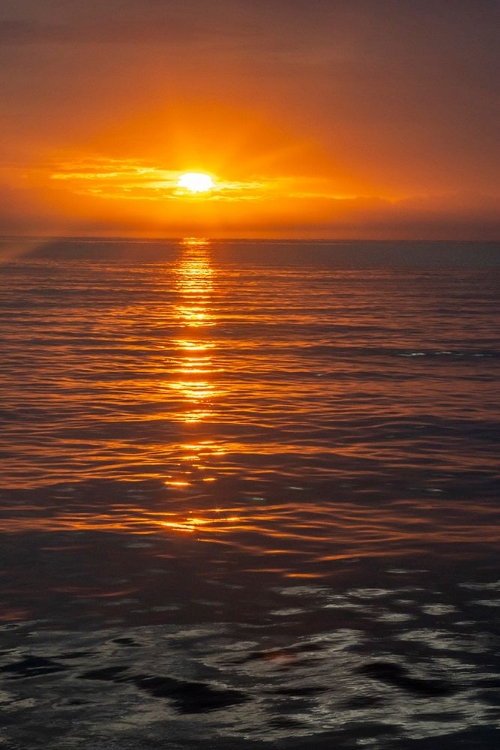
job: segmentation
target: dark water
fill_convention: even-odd
[[[1,275],[1,610],[0,697],[4,719],[0,748],[103,749],[363,748],[417,750],[497,747],[500,710],[499,442],[500,438],[500,251],[495,245],[402,243],[229,243],[188,240],[181,242],[4,242]]]

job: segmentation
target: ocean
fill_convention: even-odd
[[[0,737],[1,750],[146,749],[177,750],[327,750],[443,750],[497,748],[500,723],[500,505],[500,247],[494,243],[236,241],[187,238],[180,240],[3,240],[0,244],[1,359],[0,506],[1,510],[0,699],[4,719]]]

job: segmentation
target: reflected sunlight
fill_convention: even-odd
[[[185,402],[177,419],[186,423],[202,422],[212,414],[213,399],[220,395],[220,390],[213,378],[214,373],[223,371],[214,365],[215,342],[206,336],[217,323],[211,308],[211,298],[215,273],[210,263],[210,243],[207,239],[198,237],[187,237],[181,241],[182,255],[175,270],[177,290],[180,298],[175,310],[180,326],[184,328],[185,334],[172,340],[178,355],[171,372],[176,374],[176,379],[164,385],[180,394]]]
[[[175,531],[194,532],[203,528],[205,531],[210,526],[215,524],[215,530],[219,533],[232,530],[239,528],[238,523],[242,520],[239,516],[219,517],[221,512],[217,510],[212,510],[216,517],[212,518],[189,517],[183,519],[168,521],[160,521],[159,526]]]
[[[206,312],[206,308],[199,305],[196,306],[180,305],[175,308],[179,315],[183,320],[184,324],[193,327],[198,327],[211,325],[215,325],[212,317]],[[197,290],[192,289],[188,289],[185,294],[194,294],[198,293]]]
[[[172,341],[175,353],[173,366],[168,368],[171,378],[163,383],[164,387],[178,394],[181,400],[172,418],[187,425],[194,425],[207,421],[213,414],[214,400],[221,395],[221,389],[213,377],[224,370],[215,364],[216,343],[211,337],[211,330],[217,323],[211,307],[215,271],[210,264],[210,242],[202,238],[188,237],[181,242],[182,254],[175,269],[175,283],[179,297],[174,309],[178,326],[182,329]],[[217,479],[212,475],[207,477],[199,476],[210,466],[205,466],[207,458],[225,453],[213,441],[207,440],[196,441],[191,433],[185,443],[178,446],[179,472],[166,477],[165,485],[180,489],[191,487],[195,477],[204,482],[213,482]]]
[[[180,419],[185,422],[203,421],[210,414],[209,401],[218,395],[218,390],[211,377],[216,370],[213,365],[212,354],[216,344],[203,338],[204,330],[216,325],[216,321],[210,309],[210,295],[212,291],[214,271],[209,262],[210,243],[207,239],[190,237],[183,240],[181,244],[183,253],[176,270],[176,285],[181,298],[175,309],[182,327],[197,330],[173,341],[179,354],[177,366],[172,371],[178,374],[177,380],[169,383],[170,388],[182,394],[189,407],[184,409]],[[200,402],[205,402],[203,410],[200,410]]]

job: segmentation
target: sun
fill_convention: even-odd
[[[195,172],[189,172],[181,175],[177,183],[178,187],[184,188],[193,193],[207,192],[208,191],[215,187],[212,177],[208,174]]]

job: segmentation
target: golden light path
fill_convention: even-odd
[[[185,425],[186,437],[175,449],[179,466],[164,478],[165,485],[179,491],[188,490],[197,482],[208,483],[217,481],[211,470],[211,460],[224,455],[225,451],[218,443],[204,435],[197,436],[197,425],[206,422],[213,414],[214,402],[222,394],[214,376],[221,371],[214,361],[216,345],[211,332],[217,321],[211,309],[213,286],[215,273],[210,263],[210,242],[201,238],[185,238],[181,245],[182,254],[174,270],[175,282],[179,296],[174,311],[179,330],[172,342],[176,352],[173,367],[169,368],[170,378],[163,383],[163,387],[173,390],[181,399],[172,418]],[[163,520],[160,525],[176,531],[194,531],[211,522],[193,515],[189,510],[186,518],[176,516],[170,520]],[[218,510],[215,516],[220,518]]]
[[[217,389],[212,380],[214,371],[213,356],[215,344],[209,335],[210,329],[217,324],[210,308],[210,296],[212,291],[214,272],[209,261],[209,244],[205,239],[189,238],[182,242],[183,254],[176,271],[176,281],[180,299],[175,308],[176,315],[182,328],[182,335],[173,342],[179,354],[174,372],[176,378],[168,383],[170,388],[182,395],[185,401],[184,407],[178,418],[185,423],[203,421],[210,413],[210,402],[217,394]]]

